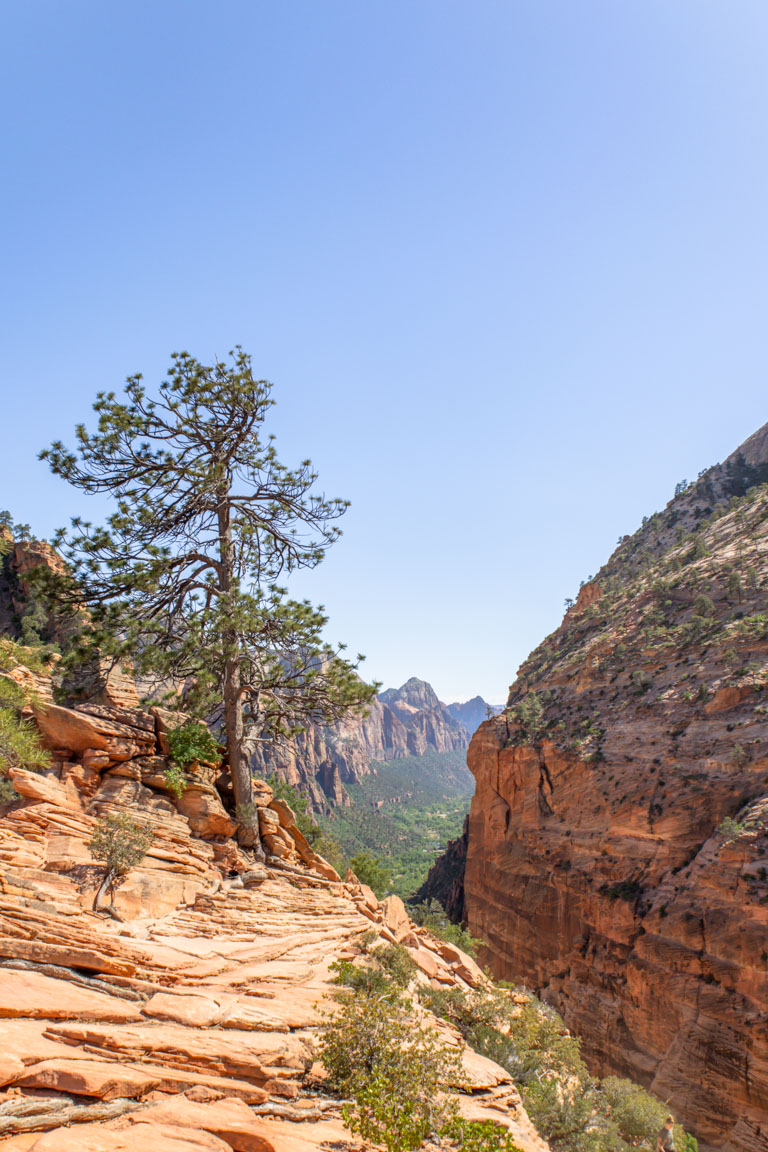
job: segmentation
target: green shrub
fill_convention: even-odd
[[[19,796],[11,780],[0,776],[0,805],[8,804],[17,800]]]
[[[222,760],[218,743],[205,724],[191,718],[178,727],[167,732],[166,737],[174,761],[183,769],[195,761],[218,764]]]
[[[177,762],[173,762],[166,767],[164,774],[165,782],[170,792],[179,800],[187,787],[187,777],[182,767]]]
[[[19,644],[7,637],[0,637],[0,670],[9,671],[17,665],[21,665],[34,673],[43,674],[49,671],[54,648],[37,645],[28,646]]]
[[[491,1121],[469,1121],[457,1116],[443,1126],[440,1133],[443,1138],[452,1141],[461,1152],[520,1152],[519,1146],[515,1143],[509,1132]]]
[[[368,886],[373,890],[377,897],[381,899],[391,887],[392,881],[392,875],[390,869],[379,859],[367,853],[358,853],[349,860],[349,866],[360,881]]]
[[[451,1023],[474,1048],[473,1039],[477,1039],[480,1029],[491,1029],[503,1025],[509,1013],[509,1007],[506,995],[495,989],[472,991],[465,991],[460,988],[433,988],[426,986],[419,990],[419,996],[424,1006],[435,1015]]]
[[[139,864],[146,854],[153,837],[152,829],[123,813],[106,815],[98,820],[89,844],[89,850],[94,858],[105,863],[105,872],[113,877],[122,876]]]
[[[417,966],[405,947],[398,944],[384,944],[374,949],[371,954],[380,965],[391,981],[398,987],[405,988],[411,983],[417,971]]]
[[[737,838],[744,830],[745,825],[739,822],[730,816],[725,816],[716,830],[728,842]]]
[[[654,1143],[668,1113],[668,1108],[637,1084],[630,1080],[607,1076],[602,1082],[602,1092],[611,1117],[621,1138],[633,1147],[642,1146],[643,1141]]]
[[[471,957],[476,957],[478,949],[483,946],[483,941],[475,938],[459,924],[455,924],[450,921],[441,905],[435,899],[425,903],[410,905],[408,909],[411,919],[417,924],[424,927],[436,938],[452,944],[459,948]]]
[[[50,755],[42,746],[37,729],[32,722],[21,717],[20,712],[27,702],[26,693],[16,682],[0,674],[0,803],[4,804],[16,799],[17,795],[8,776],[10,768],[24,768],[34,771],[40,771],[49,766],[51,761]]]
[[[535,746],[540,742],[548,726],[545,714],[547,702],[541,694],[534,691],[529,693],[519,702],[510,709],[512,717],[518,723],[518,733],[520,741]]]
[[[595,1101],[591,1086],[581,1080],[564,1082],[552,1077],[539,1080],[535,1078],[522,1088],[522,1094],[524,1105],[537,1130],[548,1142],[553,1152],[607,1152],[611,1146],[609,1133],[602,1132],[594,1126]]]
[[[459,1077],[459,1057],[442,1046],[435,1031],[421,1027],[410,1006],[396,993],[374,996],[359,993],[345,995],[338,1010],[321,1028],[320,1055],[328,1076],[329,1088],[353,1100],[343,1107],[344,1122],[351,1131],[370,1141],[384,1144],[389,1152],[405,1152],[419,1147],[431,1133],[439,1131],[451,1118],[451,1103],[441,1088]]]
[[[601,1105],[607,1112],[610,1122],[619,1138],[631,1148],[655,1147],[656,1138],[663,1125],[668,1114],[668,1106],[631,1080],[607,1076],[600,1085]],[[674,1125],[673,1134],[676,1152],[697,1152],[697,1141],[679,1125]]]
[[[355,992],[361,993],[371,997],[385,996],[391,994],[393,987],[392,981],[384,972],[378,964],[356,964],[349,961],[338,961],[331,964],[330,969],[335,972],[334,982],[343,985]]]

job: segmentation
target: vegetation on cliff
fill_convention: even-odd
[[[439,753],[429,751],[422,756],[374,764],[375,772],[346,787],[352,804],[334,808],[328,815],[319,818],[319,822],[350,856],[367,853],[380,858],[392,874],[392,890],[405,899],[410,899],[423,883],[435,858],[460,831],[469,805],[472,779],[465,766],[465,753],[459,751]]]
[[[469,992],[414,984],[415,967],[406,950],[395,945],[372,947],[373,940],[364,943],[358,961],[336,963],[341,1010],[325,1024],[321,1054],[333,1089],[355,1101],[344,1109],[350,1128],[395,1150],[419,1148],[432,1133],[443,1133],[448,1146],[489,1150],[516,1147],[502,1129],[479,1131],[458,1119],[450,1092],[463,1078],[457,1048],[417,1019],[418,1004],[451,1026],[471,1049],[505,1068],[514,1077],[529,1115],[554,1152],[623,1152],[653,1146],[667,1114],[667,1107],[632,1081],[609,1077],[602,1082],[590,1076],[581,1057],[579,1040],[568,1033],[557,1013],[526,991],[490,984]],[[675,1152],[695,1152],[697,1142],[678,1125],[674,1129]]]
[[[478,785],[470,816],[464,892],[469,929],[486,942],[481,957],[498,976],[525,982],[562,1013],[570,1031],[580,1036],[590,1069],[652,1085],[709,1145],[747,1152],[764,1140],[767,1091],[763,1018],[768,1004],[765,958],[765,907],[768,903],[768,871],[763,866],[768,843],[768,630],[768,428],[761,430],[724,464],[705,471],[695,484],[682,484],[665,510],[648,518],[633,537],[623,537],[606,565],[583,585],[560,625],[521,665],[503,714],[481,726],[467,756]]]
[[[51,756],[42,744],[35,726],[24,713],[35,693],[6,674],[17,667],[22,657],[27,667],[39,672],[44,670],[49,658],[47,653],[18,645],[4,636],[0,640],[0,804],[18,798],[8,774],[11,768],[22,767],[38,771],[50,766]]]

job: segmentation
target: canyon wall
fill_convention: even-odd
[[[253,771],[266,776],[275,776],[307,793],[315,810],[325,811],[334,806],[350,804],[343,784],[358,781],[375,770],[375,763],[422,756],[429,750],[441,753],[466,748],[470,733],[442,704],[429,684],[414,677],[399,688],[384,691],[368,705],[364,715],[351,715],[332,725],[310,725],[296,738],[283,744],[253,742],[248,746]]]
[[[469,931],[486,942],[483,958],[496,976],[531,986],[562,1013],[570,1029],[583,1038],[583,1051],[594,1073],[628,1076],[651,1088],[700,1139],[702,1149],[764,1152],[768,1146],[768,487],[765,480],[768,433],[763,428],[737,454],[707,472],[622,543],[597,577],[584,586],[560,627],[523,663],[503,714],[483,724],[472,739],[467,762],[477,781],[469,822],[464,891]]]

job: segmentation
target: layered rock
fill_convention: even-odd
[[[320,1013],[332,1008],[332,961],[357,957],[361,938],[372,930],[383,940],[403,942],[417,965],[417,982],[466,990],[486,979],[472,959],[412,924],[396,896],[382,903],[353,877],[344,883],[299,833],[292,810],[261,781],[256,784],[257,810],[268,863],[258,866],[220,824],[195,825],[202,812],[197,798],[188,815],[165,781],[160,731],[165,718],[137,710],[83,706],[36,710],[40,729],[54,756],[50,772],[10,769],[18,800],[4,807],[0,825],[0,1014],[4,1044],[0,1059],[0,1145],[11,1152],[145,1152],[315,1152],[332,1147],[342,1152],[373,1148],[350,1137],[343,1126],[339,1101],[328,1095],[313,1056]],[[509,1130],[522,1152],[548,1152],[525,1115],[516,1089],[504,1068],[465,1050],[459,1106],[472,1119],[491,1120]],[[102,874],[87,848],[100,815],[127,812],[153,828],[147,856],[118,886],[113,903],[119,920],[94,914],[91,903]],[[212,766],[197,765],[185,795],[212,797]],[[460,1045],[459,1036],[441,1025],[446,1041]],[[227,813],[219,800],[216,819]]]
[[[429,750],[441,753],[466,748],[470,734],[440,702],[430,685],[413,677],[399,689],[391,689],[382,693],[367,706],[365,715],[349,716],[331,726],[309,725],[305,732],[285,744],[254,742],[248,747],[253,770],[264,776],[273,775],[299,789],[310,797],[313,807],[319,812],[340,804],[350,804],[343,784],[359,781],[375,770],[375,763],[423,755]]]
[[[711,469],[620,546],[595,579],[585,586],[561,625],[522,666],[503,715],[483,723],[471,742],[467,760],[477,783],[470,816],[465,882],[468,929],[487,943],[483,958],[497,976],[526,983],[556,1007],[581,1040],[593,1071],[628,1076],[654,1090],[707,1148],[752,1152],[768,1148],[768,615],[768,487],[742,488],[767,470],[768,426],[723,464]]]

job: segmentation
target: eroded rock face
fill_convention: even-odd
[[[316,811],[350,803],[343,783],[358,781],[372,771],[373,761],[387,761],[422,755],[428,750],[447,752],[466,747],[469,739],[468,731],[439,701],[431,686],[423,681],[413,678],[399,689],[388,690],[372,701],[363,716],[350,716],[331,726],[311,725],[294,740],[279,746],[254,743],[250,752],[252,768],[263,776],[274,775],[309,795]]]
[[[465,887],[469,931],[488,943],[484,956],[496,976],[532,986],[563,1014],[594,1071],[628,1076],[651,1088],[709,1148],[754,1152],[768,1145],[768,619],[764,616],[768,569],[768,491],[759,487],[730,508],[716,500],[742,468],[735,453],[730,466],[711,471],[621,545],[604,569],[584,588],[558,630],[523,664],[503,715],[482,725],[471,742],[467,761],[478,783],[470,814]],[[676,540],[676,523],[699,525],[695,534]],[[748,468],[758,468],[750,442]]]

